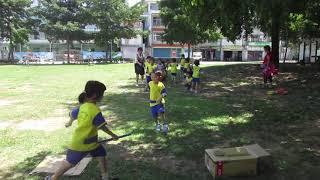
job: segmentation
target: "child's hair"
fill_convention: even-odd
[[[145,58],[151,60],[153,58],[151,56],[147,56],[147,58]]]
[[[271,51],[271,47],[269,45],[265,45],[267,46],[264,46],[264,49],[269,52]]]
[[[181,58],[184,58],[186,56],[183,54],[181,54]]]
[[[200,61],[199,60],[195,60],[194,63],[197,67],[198,66],[200,65]]]
[[[177,61],[176,58],[173,58],[172,61],[173,62],[175,63]]]
[[[143,51],[143,49],[144,48],[140,47],[139,46],[138,51]]]
[[[104,91],[106,90],[106,86],[102,83],[98,81],[88,81],[85,86],[85,88],[84,92],[81,93],[78,98],[79,103],[84,104],[87,98],[91,98],[95,95],[96,95],[96,99],[100,99],[103,95]]]
[[[190,58],[186,58],[186,62],[190,62]]]

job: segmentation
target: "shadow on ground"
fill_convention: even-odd
[[[148,93],[133,92],[138,88],[130,85],[119,87],[125,90],[118,94],[108,94],[104,100],[107,110],[112,113],[111,126],[119,132],[125,132],[134,131],[134,135],[123,140],[116,144],[108,144],[108,149],[112,175],[118,175],[121,179],[171,179],[211,179],[204,165],[204,150],[208,148],[238,146],[253,143],[258,143],[272,154],[272,167],[256,177],[246,177],[241,179],[269,180],[292,179],[317,179],[320,175],[319,171],[320,163],[320,132],[320,73],[311,67],[307,68],[294,65],[285,65],[284,69],[276,79],[277,87],[288,88],[289,94],[285,96],[275,95],[271,96],[267,95],[268,89],[261,88],[261,80],[259,66],[242,64],[240,65],[217,66],[204,68],[204,73],[202,93],[196,96],[185,92],[183,87],[179,86],[168,89],[168,97],[166,103],[166,115],[170,123],[170,133],[166,136],[154,132],[154,124],[149,114]],[[24,173],[33,168],[40,160],[36,156],[30,165],[28,159],[13,169],[15,173]],[[99,171],[95,168],[96,162],[93,162],[79,179],[97,179]],[[240,179],[238,178],[225,178],[229,179]]]

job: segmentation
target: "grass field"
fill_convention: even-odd
[[[279,87],[286,87],[290,93],[285,96],[269,96],[265,94],[268,90],[261,88],[261,80],[258,65],[254,64],[220,65],[213,65],[204,67],[205,74],[203,80],[205,84],[200,95],[195,96],[185,92],[181,85],[168,88],[168,97],[166,107],[171,130],[168,136],[155,133],[153,123],[150,119],[148,101],[148,94],[143,92],[143,87],[138,88],[134,86],[133,64],[122,64],[118,65],[97,65],[93,66],[81,65],[25,66],[0,66],[0,179],[42,179],[44,175],[34,176],[27,175],[46,156],[52,154],[64,154],[73,130],[64,128],[64,123],[67,119],[68,111],[77,105],[77,95],[82,92],[87,80],[99,80],[107,85],[107,92],[103,101],[100,105],[106,118],[116,133],[120,134],[133,130],[135,134],[118,142],[108,144],[107,148],[111,174],[118,177],[122,180],[130,179],[149,180],[196,180],[212,179],[204,166],[204,150],[208,148],[238,146],[253,143],[258,143],[272,154],[271,166],[258,176],[244,179],[265,180],[269,179],[276,180],[288,179],[293,180],[314,180],[320,178],[320,73],[311,67],[299,67],[295,65],[287,65],[282,67],[282,72],[276,80]],[[99,179],[99,171],[94,160],[85,171],[83,175],[74,179],[86,180],[91,179]],[[225,178],[230,180],[240,178]]]

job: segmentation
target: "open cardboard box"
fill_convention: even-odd
[[[205,162],[206,166],[210,173],[214,178],[222,176],[253,176],[257,174],[258,159],[264,158],[270,156],[270,154],[257,144],[252,144],[254,145],[250,145],[239,147],[228,148],[206,149],[205,152]]]

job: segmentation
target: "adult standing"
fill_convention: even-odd
[[[139,47],[137,51],[136,59],[135,64],[135,68],[136,80],[136,84],[138,87],[139,78],[139,74],[143,83],[145,71],[144,67],[144,63],[145,59],[143,53],[143,48],[141,47]]]
[[[264,82],[264,87],[272,87],[272,82],[273,78],[272,77],[277,74],[277,70],[274,64],[273,60],[272,51],[271,53],[271,48],[270,46],[266,46],[265,45],[264,50],[266,54],[264,58],[262,66],[262,70]],[[269,83],[271,84],[268,84]]]

